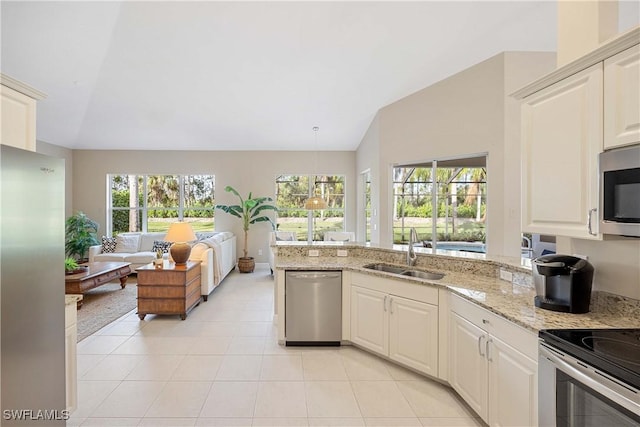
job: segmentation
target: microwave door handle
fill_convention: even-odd
[[[587,218],[588,225],[588,233],[591,235],[596,236],[597,234],[592,231],[592,219],[593,213],[597,211],[597,208],[593,208],[588,210],[588,220]]]

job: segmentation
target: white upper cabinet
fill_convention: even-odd
[[[634,144],[640,142],[640,45],[636,45],[604,61],[604,150]]]
[[[37,100],[45,98],[44,94],[6,75],[1,75],[0,94],[1,102],[0,109],[1,113],[0,124],[1,122],[0,144],[12,146],[31,151],[36,151],[36,106]]]
[[[522,109],[522,229],[527,232],[590,239],[601,238],[597,231],[598,181],[597,158],[602,149],[602,109],[603,65],[599,63],[547,87],[525,98]]]

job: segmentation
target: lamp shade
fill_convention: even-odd
[[[176,265],[182,265],[187,263],[191,250],[191,246],[187,242],[195,240],[197,239],[190,224],[185,222],[175,222],[177,223],[172,223],[165,237],[166,241],[174,242],[170,249],[170,253]]]
[[[305,203],[305,209],[310,210],[319,210],[326,209],[326,203],[322,198],[313,196],[315,197],[313,197],[309,198]]]

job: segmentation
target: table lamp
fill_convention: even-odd
[[[196,237],[190,224],[185,222],[177,222],[171,224],[169,229],[166,235],[165,240],[173,243],[170,248],[170,254],[176,265],[183,265],[187,263],[191,250],[191,246],[186,242],[196,240]]]

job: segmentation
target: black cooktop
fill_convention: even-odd
[[[560,329],[556,330],[541,330],[538,335],[545,343],[554,347],[636,388],[640,390],[640,329]]]

